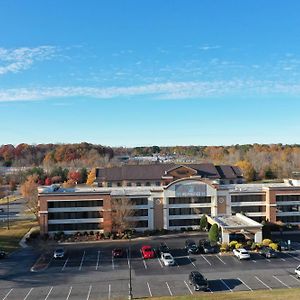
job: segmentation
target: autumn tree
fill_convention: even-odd
[[[133,204],[131,200],[127,198],[123,197],[121,198],[112,198],[111,204],[112,230],[113,232],[117,232],[119,234],[123,233],[125,230],[134,228],[135,227],[135,223],[132,219],[135,213],[135,211],[132,207]]]
[[[71,180],[73,180],[75,183],[79,183],[81,180],[81,173],[78,171],[69,171],[68,175],[68,179]]]
[[[25,200],[25,205],[30,212],[35,215],[36,219],[38,219],[38,193],[37,186],[38,188],[37,181],[37,175],[29,175],[26,180],[21,186],[21,193]]]
[[[80,183],[86,183],[88,174],[87,173],[87,169],[85,168],[81,168],[79,172],[80,172]]]
[[[96,178],[96,168],[93,168],[89,173],[87,179],[86,184],[92,186]]]
[[[63,183],[63,188],[71,188],[76,186],[76,182],[72,179],[69,179]]]
[[[254,169],[252,164],[248,161],[242,160],[243,161],[239,161],[235,164],[242,170],[243,175],[247,182],[248,181],[254,181],[255,179],[255,173],[256,175],[255,169]]]

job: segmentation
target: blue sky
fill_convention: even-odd
[[[251,143],[300,143],[300,32],[300,1],[261,0],[241,1],[218,0],[121,1],[20,1],[1,0],[0,8],[0,144],[75,142],[83,141],[113,146],[170,145],[225,145]]]

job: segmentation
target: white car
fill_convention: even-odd
[[[59,248],[55,250],[53,255],[54,259],[63,258],[64,258],[65,252],[63,248]]]
[[[173,256],[169,253],[162,253],[161,255],[161,259],[164,265],[167,266],[171,266],[175,264],[175,262]]]
[[[241,260],[244,259],[250,259],[250,255],[248,251],[243,248],[238,248],[240,249],[234,249],[233,252],[234,255]]]
[[[300,278],[300,264],[295,270],[296,277]]]

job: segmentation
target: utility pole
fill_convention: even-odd
[[[133,299],[132,288],[132,278],[131,261],[131,235],[130,233],[129,240],[129,255],[128,253],[129,259],[129,285],[128,300],[132,300]]]

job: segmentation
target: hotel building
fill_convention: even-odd
[[[210,220],[217,220],[222,217],[227,218],[234,215],[248,217],[252,223],[258,225],[264,220],[300,225],[300,180],[292,179],[279,183],[253,183],[249,184],[245,183],[240,169],[234,166],[224,165],[216,166],[212,164],[186,164],[182,165],[170,164],[153,164],[151,165],[125,165],[120,167],[97,169],[95,187],[81,187],[69,189],[60,188],[56,186],[44,187],[39,188],[39,207],[41,232],[52,234],[59,231],[70,233],[90,231],[112,231],[112,201],[125,199],[129,200],[133,214],[130,218],[134,223],[135,229],[141,231],[163,229],[171,230],[191,227],[198,228],[200,219],[203,214],[208,215]]]

